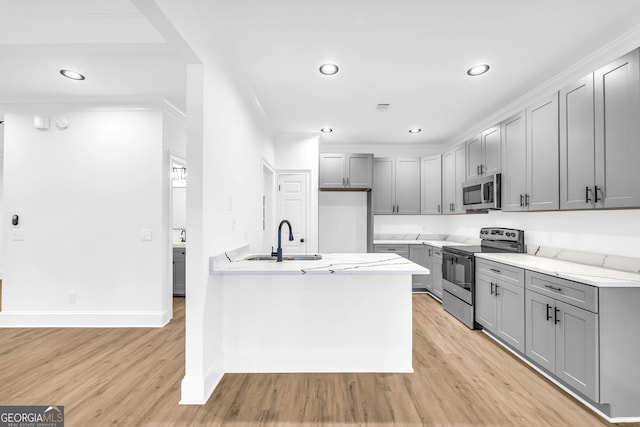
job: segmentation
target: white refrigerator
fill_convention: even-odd
[[[319,191],[319,253],[361,253],[372,252],[373,218],[371,214],[371,191]]]

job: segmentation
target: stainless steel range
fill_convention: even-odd
[[[501,228],[482,228],[480,232],[481,246],[443,246],[443,262],[442,266],[443,284],[443,307],[470,328],[475,329],[477,325],[475,321],[475,253],[494,253],[505,252],[524,253],[525,249],[524,240],[524,231],[515,229]]]

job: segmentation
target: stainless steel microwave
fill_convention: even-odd
[[[469,211],[480,210],[501,209],[501,173],[488,176],[482,177],[464,182],[462,185],[463,208]]]

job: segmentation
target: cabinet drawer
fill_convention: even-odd
[[[395,253],[405,258],[409,259],[409,245],[374,245],[374,252],[379,253]]]
[[[438,260],[439,263],[442,264],[442,249],[434,246],[432,246],[432,255],[435,263],[435,260]]]
[[[489,276],[520,287],[524,287],[524,276],[525,274],[523,269],[492,261],[476,258],[476,276]]]
[[[598,291],[597,287],[592,286],[539,273],[530,271],[526,271],[526,278],[525,285],[526,289],[536,292],[577,307],[596,313],[598,312]]]

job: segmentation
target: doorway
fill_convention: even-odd
[[[310,172],[306,171],[302,172],[297,171],[287,172],[282,171],[278,173],[278,205],[276,223],[286,219],[291,223],[292,231],[294,237],[293,241],[289,241],[287,232],[290,231],[285,227],[281,240],[282,244],[283,253],[307,254],[307,245],[310,207],[309,204],[309,194]]]
[[[186,197],[187,175],[186,163],[185,159],[179,157],[171,154],[171,213],[170,217],[171,230],[170,230],[172,253],[172,272],[170,276],[172,279],[172,296],[184,297],[186,293],[186,249],[187,235],[186,212]]]

